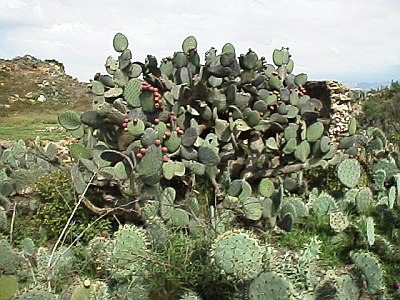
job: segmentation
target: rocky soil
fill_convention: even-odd
[[[11,60],[0,59],[0,117],[5,115],[7,112],[11,112],[16,110],[23,106],[41,103],[45,103],[49,105],[59,106],[76,107],[85,106],[89,107],[91,103],[88,87],[88,83],[83,83],[65,73],[64,65],[56,60],[41,60],[30,55],[26,55],[22,57],[17,57]]]

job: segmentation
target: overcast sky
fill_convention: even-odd
[[[181,44],[186,36],[193,35],[197,37],[200,56],[204,59],[204,52],[212,46],[220,50],[227,41],[234,44],[238,54],[247,52],[250,47],[260,56],[272,61],[272,51],[276,48],[289,47],[295,64],[294,73],[306,72],[311,80],[334,79],[346,82],[366,82],[400,80],[400,0],[233,0],[225,1],[198,0],[194,1],[160,0],[146,1],[123,0],[0,0],[0,57],[8,59],[29,54],[41,59],[55,59],[64,63],[67,73],[86,82],[98,71],[105,73],[104,64],[108,55],[118,56],[111,45],[114,34],[121,31],[128,37],[134,60],[144,61],[147,54],[154,54],[159,60],[181,49]]]

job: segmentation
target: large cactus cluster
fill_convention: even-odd
[[[227,42],[220,53],[212,47],[205,55],[205,61],[203,65],[197,50],[197,40],[191,35],[182,42],[182,50],[158,62],[154,56],[148,55],[144,63],[133,61],[127,38],[119,32],[113,39],[113,47],[119,54],[118,58],[108,57],[105,64],[107,75],[97,74],[91,84],[93,95],[93,108],[79,116],[69,110],[59,116],[60,124],[80,139],[80,143],[71,145],[71,155],[75,158],[76,166],[71,168],[76,190],[82,194],[92,174],[96,173],[94,183],[101,181],[101,187],[108,180],[121,191],[114,198],[114,203],[126,204],[134,196],[148,195],[160,199],[162,189],[168,186],[180,189],[174,205],[183,200],[199,177],[206,177],[212,185],[218,201],[230,196],[225,202],[250,221],[263,220],[274,225],[277,219],[283,227],[290,228],[295,221],[295,212],[287,206],[279,216],[280,196],[284,191],[298,191],[303,184],[302,170],[313,166],[337,164],[343,157],[325,133],[329,120],[320,117],[321,101],[307,96],[303,86],[307,80],[307,74],[293,75],[294,64],[287,48],[273,51],[271,63],[250,49],[246,54],[237,55],[234,46]],[[124,209],[134,209],[139,216],[146,201]],[[88,205],[97,213],[105,211],[100,208]],[[261,195],[266,200],[254,199],[253,195]],[[174,209],[175,215],[185,213]],[[102,203],[103,208],[111,203]]]

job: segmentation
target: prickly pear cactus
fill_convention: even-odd
[[[290,283],[282,276],[275,272],[263,272],[256,278],[250,283],[249,292],[249,299],[251,300],[272,299],[276,300],[285,299],[290,299],[291,294],[291,290]]]
[[[341,183],[345,186],[349,188],[351,188],[355,187],[358,183],[361,173],[361,168],[359,162],[355,159],[345,159],[338,165],[337,170],[338,177]]]
[[[246,280],[253,279],[262,271],[262,262],[265,250],[265,247],[261,245],[258,239],[253,236],[249,233],[244,231],[227,231],[227,232],[219,236],[212,245],[211,256],[217,266],[221,268],[222,271],[237,278]]]
[[[368,292],[371,294],[379,294],[383,291],[382,274],[382,270],[380,265],[377,259],[371,254],[367,252],[357,252],[352,255],[352,260],[363,273],[366,279],[368,288]]]
[[[225,190],[233,197],[239,197],[246,218],[255,221],[261,219],[259,203],[243,199],[259,195],[272,199],[277,192],[275,188],[280,179],[285,182],[284,188],[291,190],[298,189],[303,183],[295,178],[298,172],[317,161],[334,164],[341,160],[335,155],[336,148],[332,146],[326,131],[326,122],[320,119],[321,101],[306,95],[305,84],[307,80],[307,74],[293,74],[294,63],[287,48],[273,51],[273,65],[251,50],[237,58],[235,48],[231,43],[227,43],[220,54],[214,47],[206,53],[205,63],[201,64],[197,50],[198,42],[194,36],[187,37],[182,44],[182,50],[175,52],[173,56],[159,61],[152,55],[148,55],[144,63],[132,62],[132,56],[127,37],[118,32],[113,39],[113,46],[119,58],[108,57],[105,64],[107,75],[97,74],[91,83],[93,98],[93,108],[79,116],[69,110],[59,116],[59,123],[72,133],[78,130],[84,133],[74,150],[75,161],[82,176],[74,175],[78,194],[82,193],[96,166],[101,167],[94,179],[106,177],[109,184],[116,179],[121,190],[119,195],[112,195],[123,203],[129,202],[128,195],[141,195],[149,186],[172,187],[179,181],[188,182],[176,200],[185,206],[184,199],[196,177],[205,176],[211,182],[218,200],[225,197]],[[141,218],[140,210],[146,205],[145,201],[130,208]],[[289,215],[281,217],[288,224],[295,219]],[[235,179],[241,180],[241,185],[232,185]],[[226,181],[221,174],[229,174]],[[91,209],[96,213],[102,209]]]
[[[114,248],[111,254],[110,259],[112,263],[111,275],[117,280],[122,280],[124,277],[143,272],[146,262],[143,257],[146,256],[146,251],[148,246],[148,242],[145,235],[145,231],[142,229],[133,225],[124,225],[115,233]]]

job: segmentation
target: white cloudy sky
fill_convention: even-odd
[[[117,56],[112,47],[112,39],[115,33],[122,32],[128,37],[134,60],[144,61],[147,54],[154,54],[158,59],[172,55],[174,51],[180,50],[183,39],[190,34],[196,36],[199,44],[198,48],[201,55],[212,46],[220,50],[227,41],[234,44],[238,53],[245,53],[250,48],[270,60],[273,49],[288,46],[295,62],[295,73],[306,72],[311,80],[334,79],[346,82],[381,81],[400,80],[400,0],[231,0],[227,1],[209,0],[152,0],[0,0],[0,57],[9,59],[27,54],[43,59],[57,59],[65,64],[67,73],[86,82],[98,71],[104,72],[104,62],[108,55]]]

